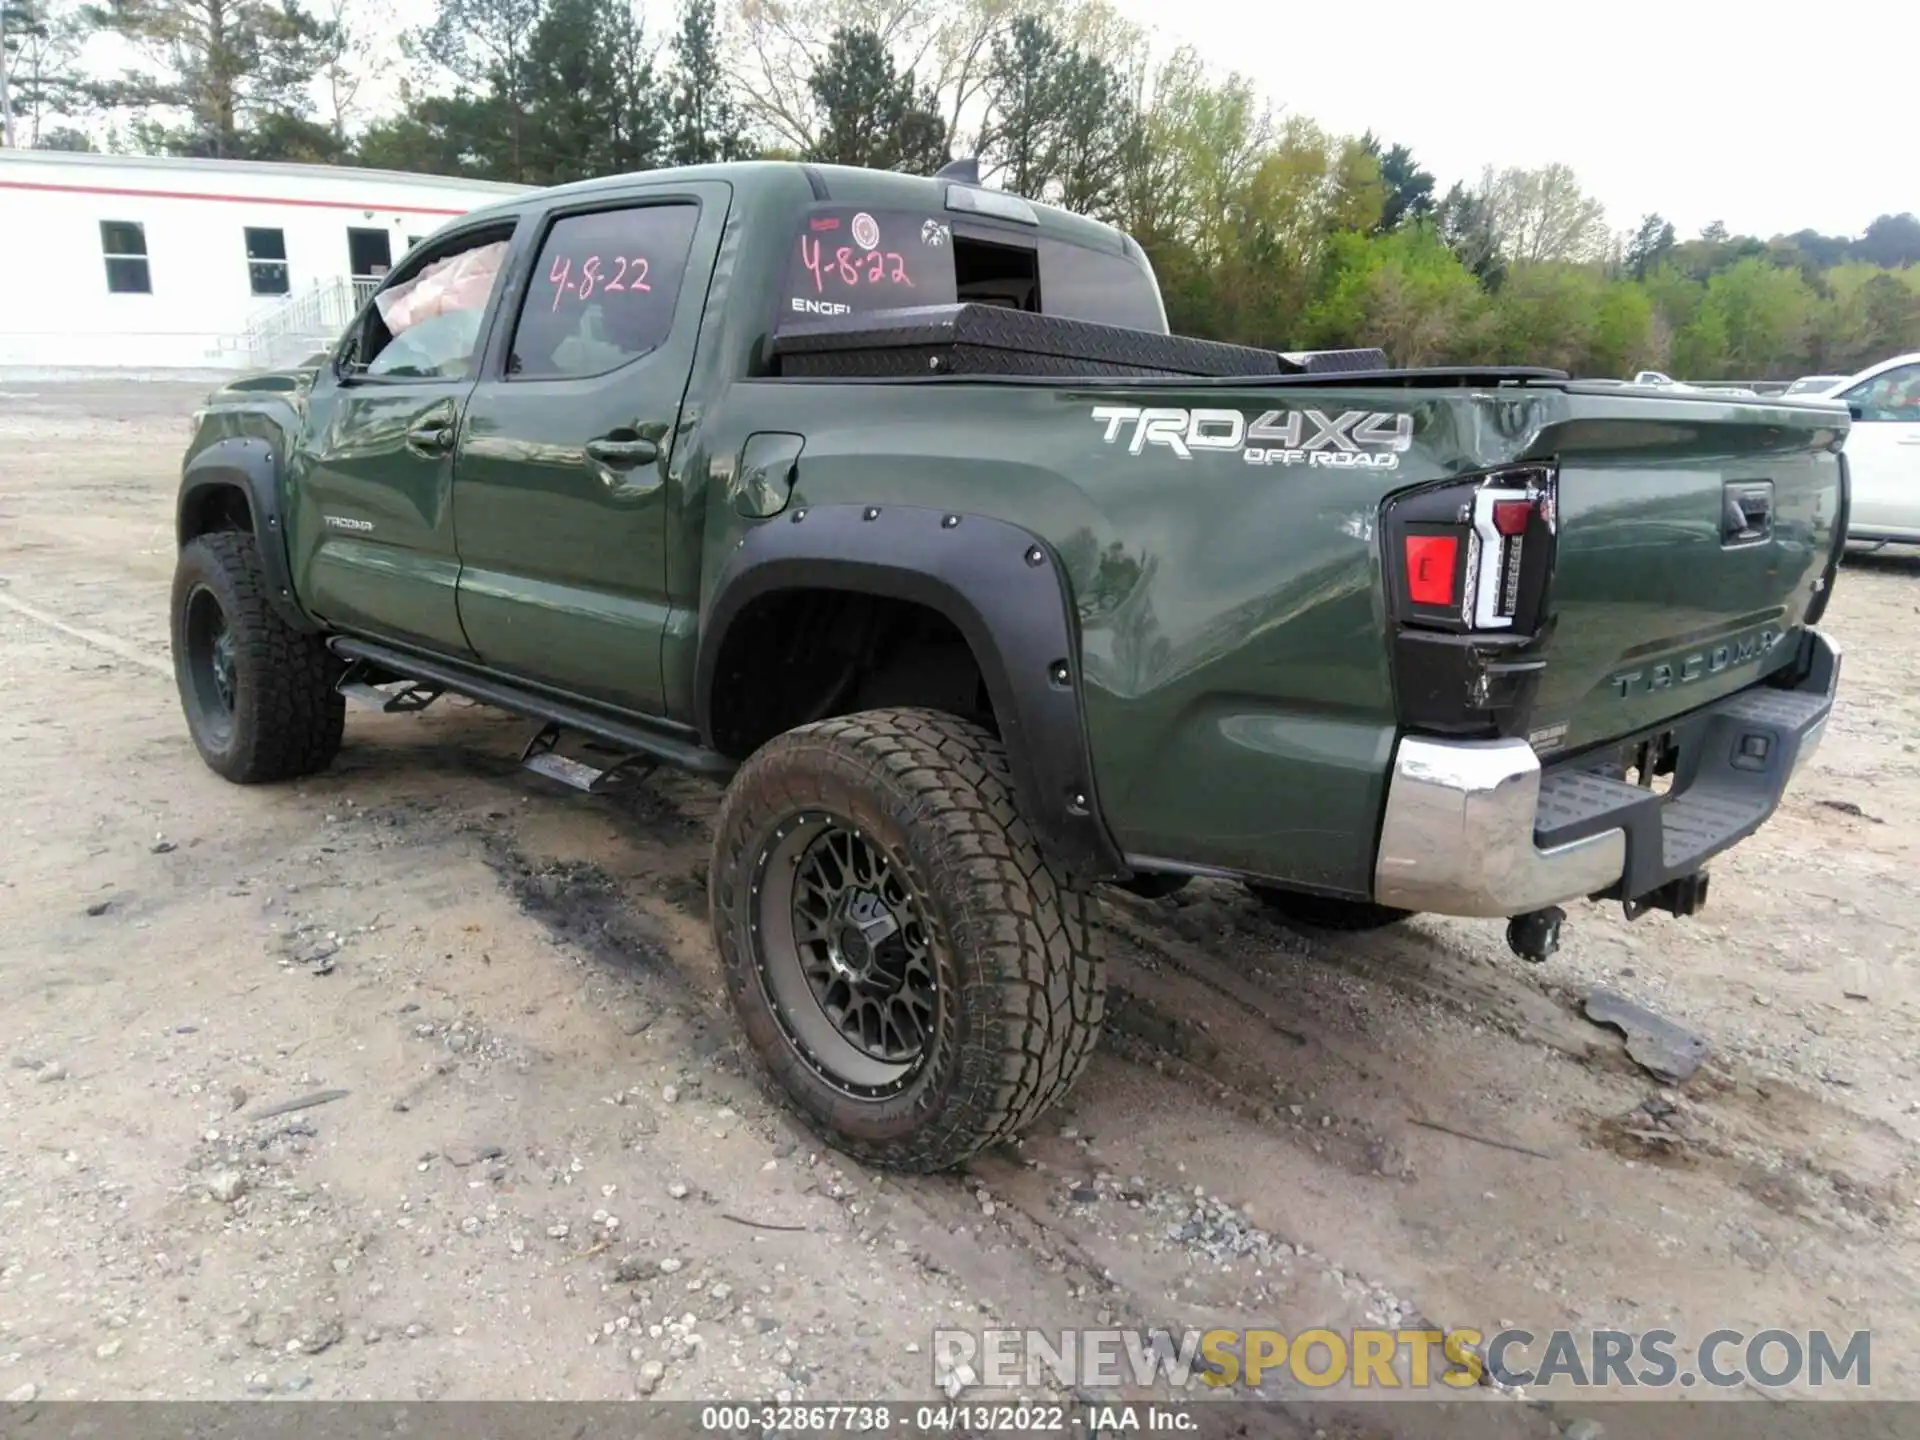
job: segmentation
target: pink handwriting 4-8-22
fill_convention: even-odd
[[[604,262],[599,254],[585,256],[580,265],[578,276],[574,277],[572,257],[562,255],[554,258],[547,279],[555,287],[551,309],[556,311],[563,298],[570,295],[576,300],[584,302],[597,291],[608,293],[651,292],[646,278],[651,267],[644,257],[614,256]]]
[[[907,272],[905,259],[899,252],[875,250],[862,251],[850,246],[841,246],[831,253],[824,252],[819,239],[802,234],[800,244],[802,262],[812,274],[817,293],[823,293],[829,279],[846,286],[887,284],[916,288]]]

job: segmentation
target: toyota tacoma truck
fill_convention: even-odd
[[[613,177],[525,194],[457,219],[406,256],[327,355],[219,388],[197,416],[178,495],[171,639],[187,727],[207,765],[235,783],[279,781],[323,770],[340,747],[347,699],[395,713],[458,694],[529,718],[528,766],[589,791],[667,763],[725,781],[709,865],[710,920],[738,1023],[786,1096],[844,1150],[897,1168],[944,1168],[1033,1122],[1084,1070],[1104,1016],[1098,886],[1161,890],[1195,876],[1238,881],[1289,921],[1360,930],[1423,912],[1505,919],[1516,952],[1543,959],[1572,899],[1691,914],[1707,896],[1707,862],[1761,825],[1823,733],[1840,661],[1820,631],[1846,529],[1842,406],[1586,383],[1540,369],[1389,370],[1378,352],[1282,353],[1171,336],[1147,256],[1117,230],[950,175],[921,177],[791,163],[748,163]]]

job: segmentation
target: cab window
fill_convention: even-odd
[[[405,265],[374,296],[348,357],[351,367],[366,376],[394,378],[456,378],[471,372],[480,345],[482,321],[506,260],[512,228],[509,224],[456,239]]]
[[[508,380],[528,380],[584,377],[605,373],[658,348],[670,334],[699,210],[689,201],[606,210],[560,218],[550,227],[526,287],[507,363]]]

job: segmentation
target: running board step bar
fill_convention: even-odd
[[[632,753],[616,755],[603,769],[560,752],[557,747],[562,733],[558,725],[548,723],[535,733],[523,750],[520,762],[524,768],[587,794],[602,794],[623,782],[642,780],[658,768],[660,761],[651,755]]]
[[[338,635],[329,644],[334,653],[365,668],[357,678],[350,663],[347,680],[362,680],[366,670],[408,681],[417,687],[440,690],[590,738],[623,755],[652,758],[680,769],[717,778],[731,776],[738,762],[700,744],[695,731],[672,722],[625,714],[613,714],[588,701],[551,694],[448,658],[422,656],[383,643]]]
[[[335,687],[340,694],[357,705],[387,713],[416,713],[425,709],[445,693],[445,687],[435,684],[406,680],[375,683],[371,677],[374,672],[365,662],[357,660],[349,665]]]

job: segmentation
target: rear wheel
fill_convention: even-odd
[[[1328,931],[1361,932],[1383,928],[1411,917],[1414,912],[1364,901],[1358,901],[1250,884],[1247,888],[1266,910],[1287,922]]]
[[[176,681],[193,742],[210,769],[239,784],[278,781],[322,770],[331,763],[341,743],[345,701],[334,688],[340,668],[318,637],[302,634],[286,624],[267,599],[267,583],[252,535],[222,530],[198,537],[180,550],[173,587],[171,630]]]
[[[980,726],[935,711],[875,710],[802,727],[772,740],[741,768],[720,808],[710,879],[711,916],[728,988],[750,1043],[793,1102],[848,1152],[876,1164],[921,1171],[946,1168],[1029,1124],[1066,1092],[1090,1059],[1104,1011],[1104,974],[1090,896],[1064,889],[1047,868],[1015,803],[1004,751]]]

